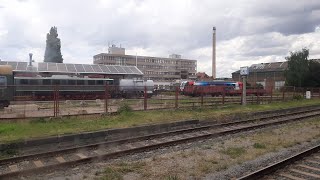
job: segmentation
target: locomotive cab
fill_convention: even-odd
[[[0,109],[3,109],[4,107],[8,107],[10,103],[13,99],[13,91],[14,93],[13,86],[13,71],[11,66],[9,65],[0,65]]]

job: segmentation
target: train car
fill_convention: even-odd
[[[222,95],[233,96],[241,95],[242,94],[243,84],[242,82],[222,81],[208,81],[210,82],[202,81],[196,82],[192,81],[189,81],[181,83],[180,89],[182,93],[181,94],[192,96],[198,96],[205,95],[218,96]],[[247,89],[247,95],[262,95],[266,93],[267,92],[263,89]]]
[[[149,98],[153,95],[153,91],[154,85],[152,80],[145,81],[141,80],[131,79],[124,79],[118,80],[102,78],[76,77],[72,77],[67,75],[54,75],[51,77],[15,77],[14,80],[16,86],[15,91],[15,97],[29,97],[24,100],[52,100],[54,95],[54,91],[58,89],[59,93],[59,99],[101,99],[105,98],[105,91],[108,87],[108,95],[113,98],[123,97],[124,98],[135,97],[144,95],[144,87],[147,86],[147,93]]]
[[[153,95],[154,87],[154,82],[151,80],[143,81],[145,80],[129,79],[121,79],[119,83],[119,89],[121,94],[124,98],[129,97],[136,97],[143,96],[146,88],[146,92],[148,97],[150,97]]]
[[[110,92],[117,92],[117,90],[113,90],[114,80],[112,79],[98,78],[78,77],[74,77],[66,75],[54,75],[51,77],[42,77],[38,76],[32,77],[14,77],[15,91],[15,97],[28,97],[33,100],[53,100],[53,92],[58,89],[59,91],[59,99],[99,99],[104,98],[105,94],[105,86],[110,84]],[[24,99],[28,101],[28,98]]]
[[[13,99],[13,91],[14,93],[13,86],[13,71],[11,66],[7,65],[0,65],[0,109],[2,109],[5,107],[9,106],[11,100],[12,101]]]
[[[240,90],[242,86],[242,84],[238,82],[215,81],[208,81],[210,82],[204,81],[197,81],[199,82],[191,81],[186,81],[182,83],[181,84],[180,88],[181,94],[183,94],[193,96],[207,95],[216,96],[223,95],[223,93],[230,94]]]

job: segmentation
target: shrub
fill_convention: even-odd
[[[41,117],[38,118],[30,121],[30,123],[47,123],[48,120],[45,119],[47,118]]]
[[[303,98],[303,96],[301,95],[294,95],[293,98],[295,100],[302,100]]]
[[[124,113],[132,112],[133,110],[128,104],[124,103],[125,104],[121,104],[117,111],[117,112],[121,114]]]

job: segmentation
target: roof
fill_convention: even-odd
[[[276,62],[268,63],[252,64],[249,68],[249,72],[265,72],[270,71],[268,72],[273,71],[284,71],[288,66],[288,65],[287,61],[283,62]],[[236,71],[232,73],[240,73],[240,70]]]
[[[135,66],[126,66],[112,65],[90,64],[81,64],[59,63],[52,63],[46,62],[32,63],[32,67],[28,66],[28,62],[6,61],[0,61],[0,65],[11,65],[13,69],[14,72],[41,72],[62,73],[71,73],[92,74],[126,74],[143,75],[143,73]]]
[[[142,56],[130,55],[124,54],[126,55],[120,54],[114,54],[104,53],[100,53],[93,56],[95,58],[102,56],[106,56],[121,57],[135,58],[142,59],[161,59],[168,60],[185,61],[198,61],[193,59],[178,58],[174,58],[162,57],[146,56]]]
[[[208,78],[210,77],[204,72],[199,72],[196,74],[197,78],[201,79]]]

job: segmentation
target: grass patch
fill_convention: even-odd
[[[259,149],[265,149],[266,147],[266,145],[264,144],[258,143],[254,143],[253,146],[254,148]]]
[[[246,153],[246,150],[242,147],[230,147],[226,149],[221,151],[221,153],[225,154],[229,156],[234,159],[238,157],[239,157],[245,153]]]
[[[104,175],[100,178],[103,180],[122,180],[124,175],[131,172],[141,172],[143,168],[146,164],[145,162],[141,162],[127,163],[121,162],[123,163],[118,163],[114,165],[107,167],[102,174]]]
[[[221,107],[219,106],[215,108],[202,108],[188,109],[170,110],[146,111],[132,111],[129,106],[125,104],[119,109],[120,113],[114,116],[91,116],[65,117],[57,119],[53,118],[50,119],[46,118],[37,118],[28,122],[24,121],[20,122],[0,122],[0,143],[5,143],[20,140],[58,135],[84,132],[89,131],[95,131],[104,129],[133,127],[134,126],[148,124],[165,123],[184,120],[187,119],[197,119],[201,120],[212,119],[219,121],[223,120],[227,116],[238,115],[242,113],[247,113],[257,111],[281,109],[293,107],[312,105],[320,105],[320,100],[302,100],[300,101],[294,101],[261,105],[249,105],[244,107],[239,105],[228,105]]]
[[[179,177],[176,175],[169,175],[164,179],[167,180],[179,180]]]
[[[18,152],[17,148],[15,147],[6,147],[8,148],[1,149],[0,154],[0,159],[3,159],[11,157],[17,154]]]
[[[121,173],[110,167],[107,167],[104,172],[105,176],[102,177],[101,180],[121,180],[123,179]]]

